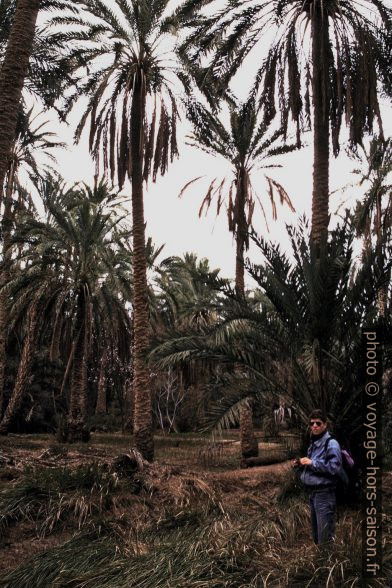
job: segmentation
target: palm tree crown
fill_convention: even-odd
[[[90,131],[89,140],[90,150],[97,163],[101,153],[104,170],[122,187],[127,176],[132,177],[132,149],[136,148],[132,141],[129,121],[132,115],[132,99],[136,86],[140,85],[144,100],[149,96],[154,99],[147,112],[145,103],[139,114],[142,123],[144,162],[143,177],[146,182],[151,172],[155,182],[158,172],[165,174],[169,161],[178,155],[176,135],[176,126],[178,115],[175,97],[175,82],[187,80],[168,39],[169,24],[165,14],[170,0],[159,0],[130,2],[118,0],[111,4],[98,0],[85,0],[81,5],[81,11],[78,17],[57,17],[52,22],[68,29],[66,33],[59,32],[57,37],[59,41],[68,43],[69,57],[75,63],[75,76],[81,67],[87,69],[89,76],[86,82],[78,84],[67,100],[64,110],[65,115],[82,95],[89,96],[89,102],[77,128],[75,136],[78,141],[90,115]],[[161,51],[167,44],[168,51]]]
[[[192,31],[181,50],[187,58],[207,70],[206,83],[213,83],[219,88],[225,88],[248,54],[260,51],[265,42],[265,33],[269,27],[274,26],[275,36],[266,55],[261,54],[262,62],[256,75],[254,91],[260,91],[260,100],[264,108],[264,121],[270,123],[279,109],[282,127],[286,130],[291,116],[297,130],[297,141],[300,141],[301,129],[313,123],[314,133],[314,160],[312,216],[312,237],[317,244],[326,239],[329,217],[329,140],[331,135],[334,154],[339,152],[339,139],[343,116],[349,129],[350,144],[354,146],[361,144],[364,134],[373,130],[374,119],[377,119],[381,134],[382,128],[378,97],[380,73],[385,67],[381,30],[390,31],[392,11],[383,0],[365,0],[359,3],[352,0],[263,0],[248,2],[234,0],[226,3],[224,9],[211,16],[203,15],[203,6],[214,3],[194,0],[184,4],[177,13],[177,18]]]
[[[280,167],[274,160],[275,157],[296,149],[296,145],[278,145],[284,133],[282,129],[272,131],[261,118],[254,96],[250,96],[243,104],[230,103],[230,124],[228,130],[217,114],[210,111],[197,101],[188,101],[188,116],[193,125],[193,132],[190,136],[190,144],[195,146],[214,156],[220,156],[230,163],[233,177],[229,181],[225,178],[219,180],[215,177],[210,184],[199,211],[199,215],[212,204],[212,199],[216,199],[217,215],[226,199],[227,205],[229,231],[236,235],[237,247],[237,269],[236,275],[237,285],[241,290],[244,279],[243,254],[249,247],[248,231],[251,224],[256,203],[258,202],[266,220],[264,205],[252,186],[252,174],[258,169]],[[276,205],[274,197],[275,190],[279,195],[281,203],[285,203],[294,211],[289,197],[284,188],[271,177],[265,176],[268,184],[268,194],[271,202],[274,220],[276,216]]]

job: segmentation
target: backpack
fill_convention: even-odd
[[[361,494],[361,485],[359,472],[354,459],[348,448],[341,449],[342,463],[341,471],[337,474],[336,497],[338,504],[352,505],[355,504],[359,501]],[[330,436],[326,441],[324,447],[324,451],[327,452],[329,441],[335,437]]]

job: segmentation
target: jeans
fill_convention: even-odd
[[[334,487],[320,490],[315,490],[310,493],[310,502],[311,518],[313,539],[316,544],[321,544],[334,540],[336,519],[336,496]]]

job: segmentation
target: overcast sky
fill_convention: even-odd
[[[147,235],[152,237],[156,245],[166,244],[161,256],[180,255],[186,252],[195,252],[200,258],[207,257],[212,268],[221,268],[223,277],[234,277],[235,261],[235,251],[232,235],[228,232],[226,211],[222,209],[218,218],[213,205],[207,215],[199,219],[198,212],[203,197],[211,180],[216,177],[230,177],[230,166],[220,158],[214,158],[195,148],[185,145],[186,134],[191,130],[188,122],[184,119],[179,126],[179,144],[180,158],[173,163],[165,177],[158,177],[156,184],[150,183],[145,193],[145,214],[147,225]],[[296,210],[295,214],[278,206],[279,221],[273,222],[263,170],[257,173],[253,184],[264,203],[268,221],[270,238],[282,243],[284,249],[288,243],[285,231],[285,223],[296,223],[296,217],[305,214],[310,218],[312,187],[312,133],[307,133],[302,140],[309,145],[298,151],[284,156],[278,161],[285,166],[281,169],[268,170],[269,175],[280,182],[289,194]],[[73,132],[82,110],[80,105],[71,113],[69,126],[57,123],[55,115],[51,126],[68,145],[68,150],[57,153],[59,171],[68,182],[84,181],[92,185],[94,174],[94,165],[88,153],[86,131],[79,145],[73,145]],[[346,156],[343,145],[341,154],[337,160],[331,157],[330,183],[331,196],[330,209],[333,213],[342,202],[352,205],[356,197],[360,197],[363,189],[349,189],[342,193],[339,189],[356,179],[349,172],[359,165]],[[253,60],[249,59],[233,81],[232,88],[238,98],[245,99],[253,80],[253,74],[260,61],[258,54],[252,51]],[[258,232],[268,236],[267,229],[261,212],[255,208],[253,223]],[[384,104],[383,109],[386,135],[392,134],[392,125],[390,104]],[[192,185],[179,201],[178,195],[182,187],[189,181],[198,176],[204,176],[202,180]],[[249,253],[253,262],[257,262],[257,254],[251,249]],[[123,189],[124,194],[130,193],[130,186],[128,182]]]

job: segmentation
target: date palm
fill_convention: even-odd
[[[218,320],[216,309],[219,293],[213,286],[220,270],[211,270],[207,258],[199,260],[195,253],[186,253],[181,257],[171,257],[164,260],[156,267],[155,290],[155,302],[151,309],[152,323],[156,341],[163,340],[168,333],[187,334],[190,329],[197,333],[202,333]],[[192,425],[197,425],[198,417],[204,418],[206,406],[210,400],[211,393],[206,385],[215,369],[215,363],[207,361],[200,365],[190,365],[185,362],[174,369],[170,367],[166,370],[154,370],[155,398],[156,409],[162,426],[162,391],[165,390],[166,408],[172,407],[173,413],[167,416],[170,425],[169,430],[175,424],[176,400],[180,404],[184,399],[195,415]]]
[[[39,0],[18,0],[14,17],[9,36],[6,50],[0,73],[0,189],[2,191],[10,154],[15,136],[20,101],[24,82],[33,45],[36,24],[39,8]]]
[[[100,183],[92,190],[85,186],[66,190],[58,181],[50,179],[41,187],[48,218],[44,221],[40,221],[29,215],[20,224],[16,240],[23,246],[22,259],[26,266],[24,272],[13,277],[5,288],[12,294],[14,313],[23,312],[25,302],[31,299],[36,290],[44,291],[43,299],[52,330],[51,356],[57,355],[62,348],[66,365],[63,387],[70,378],[69,407],[66,430],[67,441],[88,440],[88,432],[86,427],[88,386],[87,371],[94,334],[112,325],[113,337],[130,331],[130,323],[125,304],[131,298],[130,283],[131,256],[125,241],[129,238],[129,230],[122,226],[123,212],[118,206],[117,194],[109,191],[104,183]],[[18,388],[18,401],[12,397],[9,404],[14,410],[6,410],[1,427],[3,432],[7,430],[21,401],[23,392]],[[33,349],[30,344],[29,361],[25,361],[26,369],[30,367]]]
[[[62,96],[62,91],[65,85],[70,82],[69,72],[72,65],[65,55],[64,45],[59,44],[57,36],[50,31],[44,23],[40,25],[36,24],[34,39],[27,71],[24,82],[24,95],[31,94],[43,101],[46,107],[55,106],[55,102]],[[2,0],[0,7],[0,61],[3,61],[17,5],[17,0]],[[59,2],[55,0],[40,0],[40,11],[46,16],[46,12],[52,10],[63,10],[64,8],[76,10],[76,2]]]
[[[17,209],[25,206],[24,197],[28,198],[30,207],[32,203],[31,194],[23,188],[20,179],[20,171],[34,182],[50,168],[44,161],[48,159],[55,161],[51,152],[53,148],[62,147],[63,143],[56,141],[54,133],[46,129],[47,121],[40,121],[41,113],[33,116],[32,109],[27,112],[23,106],[19,113],[15,140],[11,152],[6,173],[3,197],[0,201],[2,212],[1,228],[2,256],[0,270],[0,286],[8,283],[11,258],[11,243]],[[0,416],[2,412],[5,362],[5,351],[7,339],[8,320],[9,312],[7,295],[3,290],[0,294]],[[39,163],[39,156],[43,156],[43,160]]]
[[[227,203],[229,232],[234,233],[236,244],[235,285],[238,296],[245,297],[244,266],[244,255],[249,246],[248,232],[251,225],[255,206],[258,201],[265,217],[264,207],[261,200],[253,188],[252,179],[257,171],[264,167],[280,167],[273,158],[296,149],[296,145],[278,145],[284,134],[283,129],[272,132],[259,114],[254,96],[250,96],[243,104],[230,104],[230,125],[228,130],[216,114],[209,111],[199,103],[190,102],[188,108],[188,116],[193,125],[193,133],[190,137],[190,143],[215,156],[224,158],[230,163],[232,170],[230,179],[219,180],[215,178],[211,183],[202,203],[199,214],[210,207],[214,198],[217,202],[217,213],[219,214],[225,199]],[[253,430],[251,406],[243,405],[241,412],[240,424],[241,438],[241,449],[244,457],[254,456],[258,454],[258,447]],[[275,191],[278,195],[282,204],[286,204],[294,211],[290,198],[282,186],[271,177],[265,176],[268,187],[267,191],[272,207],[274,220],[276,216]]]
[[[374,137],[370,142],[368,150],[363,149],[365,161],[365,171],[356,170],[354,171],[362,176],[359,185],[368,184],[368,188],[362,200],[357,203],[354,219],[358,235],[363,238],[363,256],[368,255],[372,247],[372,236],[375,240],[374,247],[381,253],[390,237],[392,228],[392,186],[391,182],[392,166],[392,138],[384,139],[380,137]],[[378,293],[378,303],[381,314],[386,315],[387,287],[383,286]],[[363,160],[358,153],[357,159]]]
[[[2,4],[0,12],[2,34],[0,34],[0,53],[3,57],[0,72],[0,191],[3,187],[11,150],[14,143],[22,92],[29,69],[29,62],[34,50],[34,43],[36,31],[36,24],[39,10],[52,9],[63,10],[66,6],[68,10],[74,9],[73,2],[65,2],[58,0],[19,0],[12,2],[5,0]],[[38,74],[36,79],[41,86],[45,76]],[[41,49],[41,58],[44,53]]]
[[[80,96],[88,96],[89,100],[87,108],[79,123],[76,133],[76,140],[90,118],[90,150],[96,161],[103,163],[103,170],[122,188],[127,177],[131,180],[132,190],[134,305],[134,430],[136,445],[146,459],[153,459],[152,418],[148,371],[145,360],[145,353],[149,343],[148,295],[146,271],[145,225],[143,195],[144,187],[150,176],[154,181],[159,173],[165,174],[170,160],[177,156],[176,127],[178,115],[174,92],[175,84],[180,79],[185,82],[186,77],[176,64],[174,52],[161,51],[168,39],[169,25],[165,15],[169,7],[169,0],[116,0],[110,3],[102,0],[84,0],[81,4],[83,8],[80,18],[64,18],[53,21],[60,25],[69,47],[69,57],[86,64],[88,77],[69,98],[66,108],[70,108]]]
[[[376,242],[380,242],[385,234],[392,224],[392,184],[390,183],[392,171],[392,138],[385,139],[377,136],[370,141],[368,149],[363,148],[363,158],[361,153],[354,154],[357,160],[365,163],[365,170],[353,170],[356,174],[361,176],[359,186],[368,184],[368,188],[362,200],[357,205],[355,213],[355,222],[359,235],[363,236],[365,250],[371,247],[371,235],[375,236]]]
[[[264,294],[257,305],[238,298],[233,290],[223,284],[219,322],[202,334],[193,333],[180,337],[169,337],[152,351],[151,360],[158,367],[174,366],[183,361],[204,361],[210,359],[223,365],[240,364],[248,371],[246,387],[235,372],[224,374],[216,384],[222,387],[222,400],[211,410],[211,425],[219,428],[229,426],[236,419],[246,396],[257,396],[264,403],[281,397],[294,406],[301,421],[306,426],[309,412],[316,406],[322,406],[337,427],[341,427],[348,435],[360,432],[361,422],[361,398],[363,387],[361,328],[368,324],[377,324],[378,318],[375,303],[378,289],[385,279],[377,270],[377,255],[374,251],[354,274],[352,245],[355,230],[347,221],[330,234],[327,248],[320,253],[309,238],[307,228],[289,229],[293,255],[282,253],[278,246],[252,234],[252,238],[266,260],[260,265],[247,264],[250,272]],[[291,397],[288,397],[287,381],[283,381],[276,365],[292,365]],[[391,250],[384,259],[384,274],[388,272],[391,264]],[[389,334],[391,326],[389,321],[384,323]]]
[[[206,5],[216,6],[214,1],[189,0],[178,9],[175,18],[191,31],[182,49],[185,58],[207,69],[206,83],[225,87],[249,54],[256,58],[260,56],[261,65],[257,73],[254,90],[260,89],[260,100],[265,109],[265,122],[272,120],[279,108],[283,127],[287,127],[290,115],[297,128],[297,136],[299,142],[302,123],[313,124],[314,161],[313,165],[312,240],[318,244],[326,240],[329,220],[329,169],[330,139],[335,156],[339,151],[339,137],[343,119],[348,126],[350,143],[355,146],[361,143],[365,133],[372,133],[375,118],[382,133],[378,98],[379,88],[379,69],[385,72],[386,62],[382,59],[384,47],[381,30],[388,36],[392,20],[392,12],[385,0],[364,0],[360,3],[353,0],[259,0],[250,3],[239,0],[229,0],[222,9],[209,16],[203,11]],[[262,53],[265,42],[265,35],[272,26],[274,30],[274,39],[266,55]],[[213,55],[206,68],[204,60]]]

